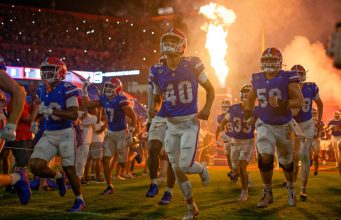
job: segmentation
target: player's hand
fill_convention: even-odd
[[[44,114],[45,116],[49,116],[53,114],[53,109],[46,106],[44,106],[46,107],[42,109],[41,114]]]
[[[297,116],[298,112],[299,114],[300,108],[293,108],[291,109],[292,113],[293,116]]]
[[[270,106],[275,108],[278,107],[279,107],[278,100],[277,96],[273,96],[273,95],[269,97],[269,102]]]
[[[252,117],[248,118],[248,120],[247,118],[246,123],[248,126],[252,126],[255,122],[254,118]]]
[[[30,132],[32,132],[33,134],[37,134],[39,129],[38,125],[34,120],[32,123],[31,121],[31,125]]]
[[[8,124],[0,131],[1,135],[0,133],[1,138],[3,138],[7,141],[14,141],[16,138],[16,125],[14,124],[10,124],[10,123]]]
[[[210,114],[210,110],[206,108],[204,108],[197,114],[197,118],[201,120],[208,120]]]

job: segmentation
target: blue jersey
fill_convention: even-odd
[[[224,130],[225,134],[229,137],[233,137],[233,125],[231,120],[228,120],[225,126]],[[220,113],[222,114],[218,115],[217,119],[217,123],[220,125],[223,120],[226,116],[226,114],[224,113]]]
[[[150,71],[151,81],[156,88],[154,90],[154,94],[156,90],[159,90],[155,93],[162,93],[163,97],[163,105],[164,105],[167,117],[187,116],[198,112],[197,106],[198,88],[198,81],[204,82],[206,80],[204,74],[203,75],[204,66],[198,57],[181,57],[180,61],[175,70],[169,69],[166,64],[159,64],[152,67]]]
[[[127,97],[121,93],[110,100],[106,95],[101,95],[99,100],[105,111],[108,123],[108,127],[110,131],[121,131],[126,129],[127,127],[126,116],[122,108],[124,106],[130,105]]]
[[[331,127],[332,135],[333,136],[341,136],[341,119],[337,120],[334,119],[330,121],[329,120],[328,127]]]
[[[294,118],[298,123],[304,122],[310,120],[312,117],[312,105],[313,101],[317,96],[318,98],[319,90],[318,86],[314,83],[306,82],[308,83],[304,83],[302,89],[301,89],[304,99],[304,104],[301,108],[299,112]]]
[[[166,112],[165,105],[162,104],[160,109],[158,113],[157,112],[157,116],[162,117],[167,117]],[[153,90],[151,92],[152,93],[147,95],[151,96],[148,98],[153,99],[153,93],[154,87],[153,89],[153,84],[151,80],[151,76],[149,76],[148,82],[149,84],[152,88]],[[154,100],[150,100],[153,102],[154,102]],[[150,108],[150,106],[147,107]]]
[[[265,124],[274,125],[283,125],[288,123],[292,118],[292,114],[290,108],[283,111],[280,111],[276,108],[271,107],[269,103],[269,96],[276,96],[280,99],[285,100],[289,100],[289,91],[288,87],[290,83],[299,83],[299,77],[297,73],[292,71],[283,71],[281,70],[276,76],[271,79],[267,79],[264,72],[256,73],[252,75],[252,85],[256,93],[259,103],[259,108],[258,113],[259,117]]]
[[[233,126],[233,138],[240,139],[253,139],[254,137],[254,132],[255,126],[253,125],[247,125],[247,124],[244,118],[244,109],[243,109],[241,104],[235,104],[229,107],[229,111],[231,119]]]
[[[50,108],[62,110],[66,110],[66,109],[71,106],[67,106],[67,100],[72,97],[78,96],[78,91],[77,87],[72,84],[67,82],[61,81],[58,85],[49,92],[48,92],[45,84],[42,86],[40,94],[38,94],[40,101]],[[45,125],[45,130],[50,131],[61,130],[73,127],[73,121],[69,119],[65,119],[52,115],[51,115],[46,118],[44,125]]]

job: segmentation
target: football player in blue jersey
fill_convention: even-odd
[[[335,111],[333,117],[335,117],[331,120],[329,122],[327,126],[327,130],[331,131],[332,137],[331,135],[332,145],[334,151],[336,163],[336,167],[339,167],[339,171],[341,171],[341,159],[340,155],[341,149],[341,115],[340,111]]]
[[[317,127],[320,127],[322,118],[323,110],[323,103],[320,97],[319,92],[319,88],[315,83],[311,82],[305,82],[306,78],[306,71],[304,67],[300,65],[294,65],[290,70],[297,72],[300,78],[300,82],[299,85],[303,94],[304,102],[303,106],[299,109],[298,113],[294,117],[294,118],[298,124],[305,138],[295,137],[294,146],[294,181],[296,181],[298,173],[299,165],[299,160],[301,160],[301,188],[300,197],[303,202],[307,199],[307,194],[306,189],[309,175],[310,167],[310,154],[314,136],[315,130],[315,125],[314,121],[312,117],[312,105],[314,101],[317,106],[317,111],[318,115],[317,122]]]
[[[104,83],[103,92],[99,100],[89,100],[87,88],[90,85],[88,81],[84,82],[82,90],[83,98],[83,105],[88,108],[103,107],[107,121],[108,129],[109,133],[105,136],[103,144],[103,167],[107,186],[102,195],[112,194],[114,190],[112,183],[110,164],[112,158],[117,152],[119,166],[123,169],[125,168],[127,153],[126,140],[128,136],[128,133],[126,116],[131,119],[131,127],[129,127],[129,135],[135,135],[139,133],[138,128],[136,125],[136,116],[132,108],[130,107],[128,98],[124,94],[122,90],[123,88],[121,81],[117,78],[112,78]]]
[[[16,126],[23,110],[25,101],[25,90],[10,77],[6,72],[7,68],[5,64],[4,60],[0,55],[0,89],[10,94],[12,99],[12,110],[7,121],[7,125],[1,125],[0,138],[9,141],[14,141],[16,138]],[[0,174],[0,187],[10,186],[10,185],[14,186],[17,191],[20,201],[24,205],[28,203],[31,196],[31,191],[29,185],[27,171],[23,168],[16,168],[12,174]],[[0,153],[4,144],[0,143]],[[3,142],[2,139],[0,142]]]
[[[187,45],[187,41],[184,33],[177,29],[171,29],[162,36],[160,42],[161,52],[166,58],[166,62],[162,64],[158,64],[152,67],[150,74],[154,89],[154,100],[150,112],[150,117],[153,118],[159,110],[162,102],[166,111],[167,125],[165,140],[165,150],[171,163],[177,179],[180,188],[187,202],[188,208],[186,213],[183,219],[192,219],[200,213],[195,203],[192,192],[192,187],[188,179],[187,174],[199,174],[203,185],[206,186],[209,180],[208,172],[206,166],[195,161],[198,145],[197,141],[199,132],[199,119],[204,120],[208,119],[215,94],[214,89],[207,77],[204,70],[204,65],[198,57],[183,57]],[[198,95],[198,83],[206,90],[206,102],[202,110],[198,113],[197,105]]]
[[[145,197],[154,197],[158,192],[158,183],[157,174],[159,167],[159,157],[160,153],[163,149],[166,130],[166,112],[165,105],[161,105],[160,109],[156,116],[153,118],[148,117],[148,121],[150,124],[148,127],[148,143],[149,151],[148,164],[149,172],[151,183]],[[175,184],[175,175],[171,165],[169,162],[167,170],[167,189],[164,194],[162,198],[159,202],[160,205],[166,205],[170,203],[172,196],[173,189]],[[149,77],[148,84],[148,110],[152,110],[152,103],[154,102],[153,89],[153,84]],[[161,58],[159,63],[165,62],[165,58]],[[165,154],[164,157],[168,157]]]
[[[245,112],[244,110],[248,95],[251,89],[252,88],[250,84],[245,84],[242,88],[240,92],[241,96],[241,103],[235,104],[229,107],[228,113],[224,120],[232,122],[233,130],[232,139],[231,154],[231,158],[233,170],[234,174],[241,177],[242,189],[240,196],[239,201],[247,201],[249,197],[248,190],[251,186],[251,180],[248,174],[247,169],[248,164],[251,159],[254,147],[254,129],[255,131],[254,121],[258,118],[255,114],[247,120],[244,119]]]
[[[42,87],[39,99],[40,99],[39,113],[37,117],[45,117],[45,130],[43,135],[36,145],[31,156],[30,166],[32,173],[43,178],[55,178],[59,189],[59,194],[63,197],[67,191],[66,182],[66,177],[68,178],[76,198],[74,204],[68,211],[75,212],[79,211],[85,207],[85,203],[82,196],[81,191],[80,181],[76,174],[75,165],[75,139],[73,127],[73,120],[76,120],[78,116],[78,91],[77,87],[70,83],[64,81],[67,71],[65,63],[59,57],[47,57],[43,62],[40,67],[41,78],[44,83]],[[60,154],[63,171],[56,171],[48,167],[48,163],[56,154]]]
[[[224,120],[224,119],[228,113],[228,110],[231,105],[231,101],[227,99],[224,99],[222,103],[222,113],[217,116],[217,123],[218,125],[216,131],[216,141],[218,141],[219,134],[221,133],[221,137],[223,141],[224,151],[227,160],[227,164],[230,170],[231,171],[227,173],[227,175],[231,180],[232,181],[237,181],[238,177],[234,175],[232,165],[230,154],[231,152],[231,140],[233,132],[233,126],[231,121]]]
[[[289,206],[295,206],[296,202],[293,174],[294,168],[293,157],[294,149],[290,139],[292,114],[291,108],[301,108],[303,103],[303,97],[299,85],[299,75],[295,72],[282,71],[282,56],[280,51],[276,48],[268,48],[262,54],[260,62],[261,72],[252,75],[252,88],[249,94],[244,113],[246,119],[252,117],[252,112],[256,99],[258,99],[259,105],[257,113],[258,113],[259,119],[256,124],[256,129],[257,133],[256,144],[258,151],[258,163],[264,187],[264,192],[263,196],[256,206],[260,208],[266,207],[273,202],[272,189],[272,183],[274,155],[276,149],[280,166],[284,171],[285,177],[287,181],[288,199]]]

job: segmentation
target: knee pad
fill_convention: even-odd
[[[274,165],[274,156],[272,155],[271,154],[270,159],[267,163],[263,163],[262,157],[261,154],[258,154],[258,166],[261,172],[267,172],[273,170],[274,166],[273,163]]]
[[[292,161],[291,163],[287,165],[282,165],[284,164],[279,163],[279,165],[284,171],[288,172],[292,172],[294,169],[294,164]]]

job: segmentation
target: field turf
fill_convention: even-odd
[[[191,176],[194,195],[201,213],[197,219],[308,219],[312,220],[329,219],[341,219],[341,177],[333,167],[320,172],[316,178],[311,173],[308,185],[308,198],[307,202],[301,202],[298,198],[296,207],[289,207],[287,203],[287,190],[281,185],[284,179],[282,171],[274,172],[273,185],[274,203],[264,209],[256,209],[255,205],[261,196],[262,186],[259,174],[254,166],[250,172],[253,182],[253,187],[249,193],[250,197],[249,201],[242,203],[236,201],[240,193],[240,183],[231,183],[226,176],[226,168],[220,167],[209,167],[211,181],[208,187],[201,186],[199,176],[195,175]],[[146,198],[145,194],[149,183],[148,177],[138,177],[138,178],[122,181],[115,181],[116,192],[112,195],[102,196],[98,195],[105,189],[105,184],[99,184],[93,183],[83,186],[83,193],[87,207],[80,213],[68,213],[64,211],[72,206],[74,198],[70,189],[64,198],[59,197],[58,191],[34,191],[29,205],[21,206],[16,195],[7,194],[0,188],[0,219],[20,219],[24,220],[35,219],[39,220],[48,219],[132,219],[181,219],[186,209],[185,202],[178,187],[175,187],[172,203],[167,206],[159,206],[158,202],[165,189],[165,184],[161,184],[159,194],[154,198]],[[299,182],[296,182],[297,196],[299,193]]]

